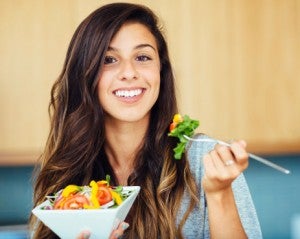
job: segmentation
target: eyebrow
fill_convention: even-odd
[[[135,50],[148,47],[152,48],[154,51],[157,51],[152,45],[148,44],[140,44],[134,47]],[[108,51],[118,51],[118,49],[113,47],[109,46],[107,50]]]

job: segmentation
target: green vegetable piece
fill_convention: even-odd
[[[183,121],[179,123],[178,123],[176,127],[170,132],[169,132],[168,136],[173,137],[177,137],[179,141],[174,149],[174,157],[176,160],[180,160],[181,159],[184,152],[185,152],[186,146],[186,145],[188,141],[184,136],[185,135],[189,137],[193,136],[194,134],[195,129],[199,126],[199,122],[200,121],[191,119],[189,116],[185,115],[184,114]]]

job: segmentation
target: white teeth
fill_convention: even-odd
[[[142,93],[142,89],[137,89],[135,90],[119,90],[115,92],[115,95],[119,97],[133,97],[141,94]]]

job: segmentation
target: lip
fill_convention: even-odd
[[[143,96],[146,90],[146,88],[140,87],[131,87],[129,88],[120,88],[116,89],[112,92],[115,97],[120,101],[126,103],[133,103],[139,101]],[[121,92],[123,91],[127,92],[131,92],[132,95],[133,93],[133,91],[140,91],[142,92],[138,94],[133,96],[121,96],[117,95],[117,92]]]

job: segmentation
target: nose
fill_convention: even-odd
[[[138,78],[138,72],[134,63],[128,60],[129,61],[123,61],[120,67],[119,78],[121,80],[134,80]]]

